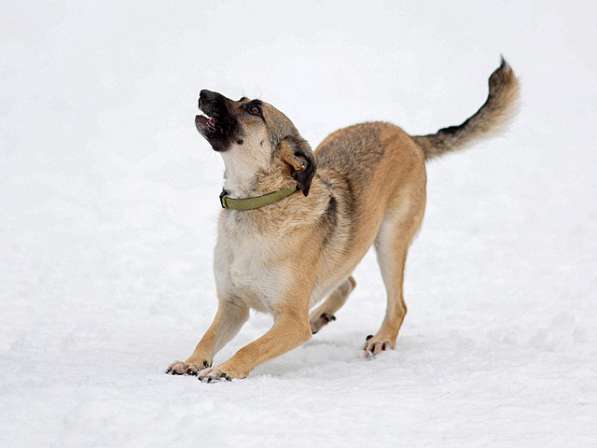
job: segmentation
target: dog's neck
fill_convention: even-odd
[[[267,167],[259,168],[255,170],[248,169],[246,165],[240,165],[234,162],[232,158],[225,158],[224,186],[223,187],[229,197],[236,198],[243,198],[263,195],[282,188],[296,185],[296,181],[291,178],[284,165],[280,163],[274,163]]]
[[[224,174],[224,184],[223,188],[230,197],[241,198],[249,196],[254,192],[256,183],[256,175],[253,173],[242,173],[236,172],[226,167]]]

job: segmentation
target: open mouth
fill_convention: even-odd
[[[226,151],[234,140],[239,131],[239,124],[234,114],[230,110],[231,100],[216,92],[205,90],[200,91],[198,103],[200,114],[195,116],[195,124],[198,131],[210,144],[215,151]]]
[[[216,124],[217,126],[217,121],[215,117],[210,117],[206,115],[197,115],[195,118],[195,123],[197,128],[201,133],[210,134],[215,133],[217,129]]]

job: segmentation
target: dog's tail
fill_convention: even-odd
[[[504,128],[517,109],[517,102],[519,91],[519,85],[516,74],[502,56],[500,66],[489,76],[489,93],[485,102],[475,114],[459,125],[443,128],[433,134],[413,136],[414,141],[423,149],[426,159],[432,159],[445,153],[461,149],[478,139],[492,136]]]

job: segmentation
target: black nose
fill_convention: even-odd
[[[200,99],[203,100],[209,101],[215,99],[215,98],[218,94],[215,92],[205,89],[204,89],[200,91]]]
[[[222,97],[222,95],[216,92],[204,89],[200,91],[199,102],[199,104],[203,104],[210,103],[214,102]]]

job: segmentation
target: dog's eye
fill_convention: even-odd
[[[255,116],[259,116],[261,115],[261,111],[260,108],[256,105],[249,105],[246,107],[246,111],[250,114]]]

